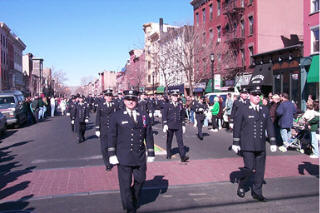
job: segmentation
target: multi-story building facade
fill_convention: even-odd
[[[204,78],[210,79],[211,62],[210,55],[214,54],[213,68],[215,76],[219,76],[225,82],[234,80],[237,75],[245,73],[252,73],[254,65],[251,56],[260,53],[285,47],[284,39],[289,37],[293,34],[300,38],[303,36],[302,23],[302,2],[299,0],[284,1],[272,0],[265,1],[261,0],[193,0],[191,3],[194,9],[194,21],[195,33],[198,37],[199,43],[195,43],[195,74]]]
[[[26,46],[19,37],[12,33],[9,27],[4,23],[0,22],[0,34],[1,40],[0,50],[1,52],[0,71],[1,78],[0,83],[0,89],[4,90],[20,90],[25,92],[24,76],[22,70],[22,52],[25,50]]]
[[[106,90],[108,88],[113,88],[111,89],[116,90],[116,77],[117,73],[114,71],[104,71],[100,73],[99,72],[100,79],[100,83],[102,91]]]
[[[145,59],[145,54],[143,49],[135,49],[129,51],[129,55],[130,57],[127,62],[125,75],[126,81],[128,85],[128,88],[134,88],[140,91],[143,91],[146,84]]]
[[[301,68],[301,73],[306,75],[302,80],[302,86],[305,86],[303,97],[303,109],[305,109],[305,101],[307,100],[307,96],[312,94],[313,98],[319,98],[319,0],[304,0],[303,3],[304,7],[303,8],[303,14],[304,44],[304,58],[302,58],[300,62]]]
[[[159,86],[159,76],[156,69],[157,62],[154,60],[157,53],[158,47],[158,40],[160,39],[162,31],[163,32],[167,32],[168,27],[169,28],[176,28],[176,26],[166,25],[168,24],[163,24],[163,20],[161,17],[159,23],[147,23],[143,25],[143,29],[145,34],[145,44],[144,48],[145,56],[145,65],[146,79],[145,90],[146,92],[151,94],[152,93],[154,89],[153,87]]]
[[[22,56],[24,57],[22,59],[23,63],[22,67],[23,73],[25,77],[25,82],[26,88],[28,95],[34,95],[34,88],[32,84],[32,76],[33,64],[32,57],[33,59],[33,55],[32,53],[28,53]]]
[[[33,69],[32,72],[31,83],[33,88],[34,94],[31,95],[33,95],[37,93],[39,96],[43,91],[44,80],[43,75],[43,61],[45,61],[41,58],[32,58],[33,66],[32,64]]]

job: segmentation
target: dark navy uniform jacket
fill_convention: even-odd
[[[137,105],[138,110],[141,112],[149,114],[147,113],[151,112],[150,105],[148,101],[149,100],[139,100],[138,104]]]
[[[137,122],[135,122],[133,118],[131,118],[126,110],[121,110],[112,114],[111,118],[111,122],[109,134],[108,139],[108,150],[109,156],[116,155],[121,165],[132,166],[138,166],[146,164],[146,148],[144,142],[145,140],[147,148],[148,156],[154,156],[154,142],[151,123],[148,115],[137,110],[136,109],[137,117]]]
[[[116,105],[117,111],[124,110],[126,108],[124,104],[124,100],[122,99],[115,99],[114,101]]]
[[[81,103],[83,104],[78,103],[75,107],[75,109],[72,115],[72,119],[73,117],[76,123],[85,122],[85,119],[89,119],[89,114],[88,105],[85,103]]]
[[[268,108],[264,106],[259,106],[259,111],[254,110],[251,104],[243,105],[238,108],[237,114],[234,119],[233,140],[233,145],[240,145],[242,151],[265,151],[266,137],[265,132],[267,129],[267,133],[270,140],[270,145],[276,145],[276,142],[274,128],[269,112]]]
[[[70,113],[70,117],[73,121],[75,119],[71,116],[74,115],[75,117],[75,109],[77,104],[75,102],[71,101],[68,103],[67,112]]]
[[[185,125],[185,109],[184,109],[182,104],[177,102],[176,104],[177,104],[176,106],[171,102],[164,105],[163,114],[163,124],[168,126],[169,129],[179,129],[183,126]]]
[[[231,115],[231,121],[233,120],[236,115],[237,112],[239,108],[243,105],[247,105],[249,104],[249,100],[242,100],[240,97],[239,99],[234,101],[232,108]]]
[[[110,123],[111,116],[115,111],[116,113],[116,106],[114,102],[112,101],[109,103],[107,104],[107,102],[101,103],[98,106],[96,113],[96,131],[101,131],[102,134],[107,132],[110,126],[111,121]],[[109,104],[109,107],[108,105]]]
[[[196,114],[197,118],[201,119],[199,120],[203,120],[205,119],[205,115],[204,113],[207,108],[208,108],[206,104],[204,103],[195,102],[192,107],[192,109]]]

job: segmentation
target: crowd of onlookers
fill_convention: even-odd
[[[307,105],[307,110],[304,112],[297,108],[296,104],[292,101],[290,101],[287,93],[275,94],[269,93],[268,96],[261,96],[261,100],[260,104],[268,107],[277,137],[277,141],[280,151],[286,152],[291,142],[296,138],[292,134],[293,130],[296,134],[294,125],[303,126],[304,130],[307,130],[310,134],[309,140],[311,147],[312,153],[309,157],[314,158],[319,158],[318,144],[319,118],[320,114],[319,109],[319,100],[314,100],[311,95],[308,98]],[[210,122],[212,126],[211,131],[216,132],[224,127],[228,130],[232,131],[233,125],[231,116],[234,101],[240,97],[234,94],[229,93],[224,101],[222,97],[215,96],[212,102],[208,98],[200,97],[193,97],[187,96],[186,98],[182,98],[186,108],[186,112],[188,121],[196,126],[196,121],[195,116],[196,114],[192,108],[193,104],[201,98],[203,98],[207,105],[206,116],[204,123],[205,128],[209,126]]]
[[[40,95],[40,96],[36,94],[34,97],[27,97],[25,102],[28,121],[29,124],[33,124],[45,119],[45,118],[50,117],[54,117],[58,112],[62,114],[60,115],[65,115],[66,108],[67,106],[67,102],[66,98],[60,97],[49,96],[47,97],[43,94]]]

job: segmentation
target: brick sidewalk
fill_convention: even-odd
[[[70,168],[39,170],[35,170],[19,177],[5,186],[1,191],[9,191],[10,187],[14,188],[17,184],[26,183],[27,187],[23,190],[18,191],[3,198],[2,201],[16,200],[25,196],[33,195],[33,199],[38,198],[64,195],[68,194],[117,190],[119,189],[117,175],[117,169],[115,168],[110,172],[106,173],[103,166],[92,166],[88,167]],[[159,187],[164,184],[170,186],[190,184],[195,184],[225,181],[230,181],[230,175],[232,172],[239,171],[239,167],[243,166],[242,158],[237,157],[233,158],[214,159],[200,160],[192,160],[186,165],[182,164],[178,161],[155,162],[148,164],[147,178],[146,187]],[[309,171],[312,165],[319,165],[318,159],[311,159],[305,155],[295,155],[293,156],[267,156],[266,171],[265,178],[273,178],[299,176],[298,168]],[[303,171],[305,175],[310,175],[307,171]]]

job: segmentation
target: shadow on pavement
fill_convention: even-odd
[[[309,174],[314,176],[318,178],[319,178],[319,165],[316,165],[309,162],[303,162],[303,164],[298,165],[298,169],[299,173],[300,174],[304,175],[305,174],[304,171],[306,170]]]
[[[147,180],[144,185],[141,195],[140,202],[140,206],[150,203],[155,201],[159,195],[159,194],[163,194],[167,192],[168,186],[168,180],[166,179],[162,179],[165,177],[163,176],[156,176],[151,180]]]
[[[178,153],[179,153],[179,149],[180,148],[176,147],[172,149],[171,150],[171,154],[172,156]],[[185,153],[188,153],[190,149],[189,147],[185,146],[184,147]]]
[[[35,166],[22,169],[17,169],[23,165],[18,161],[15,160],[16,156],[12,154],[12,149],[15,147],[22,146],[32,141],[33,140],[28,140],[30,141],[25,141],[16,143],[9,146],[4,147],[0,148],[0,200],[19,192],[24,190],[29,187],[30,181],[25,181],[12,185],[12,182],[17,181],[20,176],[33,172],[31,171],[36,168]],[[35,209],[31,207],[27,208],[29,204],[28,200],[33,197],[33,195],[29,195],[19,199],[15,201],[4,202],[0,204],[0,210],[6,212],[6,211],[15,212],[30,212]]]
[[[1,134],[0,139],[1,140],[2,140],[9,137],[18,131],[16,130],[11,130],[7,129],[4,134]]]

